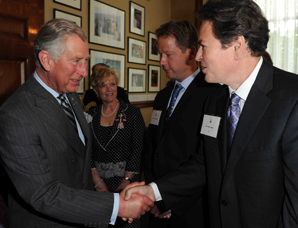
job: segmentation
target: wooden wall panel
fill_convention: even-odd
[[[44,1],[38,0],[0,0],[0,105],[27,79],[28,79],[35,69],[33,50],[34,42],[37,32],[44,22]]]

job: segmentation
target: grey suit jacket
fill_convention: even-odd
[[[0,108],[0,151],[1,159],[13,185],[9,199],[9,221],[10,227],[75,227],[81,225],[99,227],[107,227],[112,213],[114,197],[112,193],[94,193],[90,167],[91,149],[91,133],[82,111],[79,96],[75,93],[67,94],[86,139],[86,147],[82,142],[55,98],[38,83],[32,75]]]
[[[210,97],[205,107],[205,114],[221,117],[217,139],[205,135],[203,139],[204,145],[193,158],[178,171],[156,182],[161,192],[164,202],[170,205],[196,191],[206,185],[208,190],[208,200],[211,228],[221,227],[226,228],[254,228],[297,227],[298,221],[298,110],[298,76],[273,67],[264,61],[259,72],[256,80],[250,91],[241,114],[230,151],[227,151],[226,111],[228,106],[229,96],[227,86],[215,91]]]

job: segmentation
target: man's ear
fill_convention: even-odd
[[[193,46],[191,46],[190,49],[190,56],[193,58],[197,57],[196,56],[197,51],[195,47]]]
[[[244,36],[239,36],[235,42],[234,40],[233,46],[235,53],[235,60],[240,59],[240,58],[245,50],[246,50],[246,45]]]
[[[40,63],[42,66],[44,70],[49,71],[50,71],[51,67],[51,62],[52,60],[48,52],[44,50],[43,50],[39,52],[38,56]]]

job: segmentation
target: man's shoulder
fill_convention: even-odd
[[[31,100],[32,101],[31,96],[32,98],[32,95],[28,89],[25,82],[25,84],[21,85],[3,104],[2,106],[1,104],[0,110],[14,109],[18,109],[23,106]]]

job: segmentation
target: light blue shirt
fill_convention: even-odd
[[[174,87],[175,89],[176,84],[181,84],[183,88],[184,89],[181,89],[177,97],[176,101],[174,105],[173,111],[174,111],[177,105],[185,92],[198,73],[200,72],[200,68],[198,68],[194,73],[189,76],[180,83],[177,81],[175,81],[175,83]],[[169,106],[171,101],[172,95],[174,91],[174,88],[172,92],[172,93],[168,102],[167,109]]]
[[[119,209],[119,193],[114,193],[114,205],[113,210],[110,221],[110,224],[114,225],[117,218],[118,213]],[[61,103],[60,99],[56,98],[59,96],[59,93],[58,93],[44,83],[37,74],[35,70],[34,75],[34,77],[41,85],[43,87],[51,94],[54,96],[60,105]],[[79,123],[74,112],[73,112],[74,114],[78,130],[78,133],[80,138],[84,144],[85,146],[85,138]],[[68,101],[70,103],[67,97],[67,96],[64,95]]]

